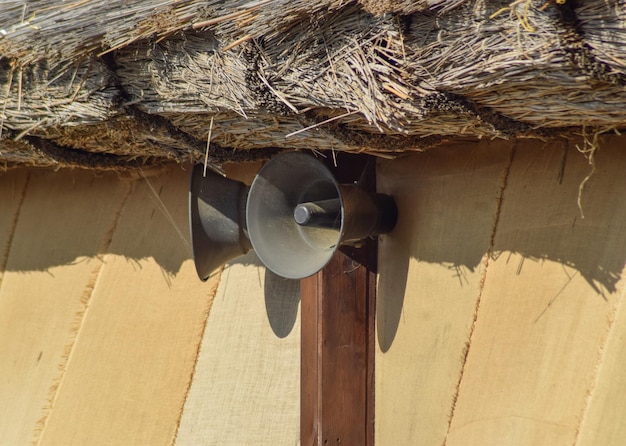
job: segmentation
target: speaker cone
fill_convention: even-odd
[[[326,166],[309,155],[297,152],[275,156],[259,171],[250,188],[246,209],[246,217],[249,238],[259,259],[272,271],[286,278],[299,279],[315,274],[328,263],[340,244],[349,243],[391,230],[395,224],[397,212],[392,198],[382,194],[371,194],[356,185],[340,185]]]

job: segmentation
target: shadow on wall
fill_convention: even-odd
[[[378,321],[380,346],[384,351],[391,346],[401,315],[410,260],[448,266],[451,280],[467,286],[467,273],[475,271],[489,252],[493,255],[519,253],[526,259],[555,261],[576,269],[599,294],[614,291],[626,260],[626,203],[621,196],[626,188],[626,152],[620,149],[620,138],[608,137],[601,140],[601,149],[595,154],[596,172],[587,182],[582,198],[583,219],[577,204],[579,187],[590,171],[590,163],[571,143],[568,149],[561,143],[548,146],[530,142],[519,142],[514,150],[508,142],[491,142],[433,149],[427,152],[380,164],[379,189],[395,196],[399,209],[398,226],[391,234],[381,237]],[[188,170],[174,166],[161,175],[126,179],[113,174],[100,175],[79,171],[14,171],[0,174],[4,217],[0,223],[0,271],[46,271],[54,275],[53,268],[108,254],[122,255],[141,268],[143,258],[152,258],[168,276],[177,274],[183,263],[191,259],[187,217]],[[267,273],[265,283],[268,318],[277,336],[285,336],[293,324],[297,307],[295,300],[281,301],[279,290],[295,286]]]
[[[141,274],[142,260],[151,259],[160,266],[166,276],[177,275],[183,263],[192,259],[189,239],[188,218],[188,192],[189,170],[173,167],[158,176],[141,175],[137,178],[122,178],[114,174],[98,175],[82,171],[67,171],[53,172],[40,170],[16,171],[0,174],[0,197],[7,212],[0,222],[0,260],[5,259],[6,265],[0,265],[0,270],[21,272],[44,271],[54,276],[54,267],[70,265],[108,254],[124,256]],[[291,332],[296,322],[300,300],[299,281],[284,279],[261,267],[258,272],[264,275],[263,283],[268,321],[277,337],[284,338]],[[236,263],[262,266],[253,252],[236,260]]]
[[[68,265],[106,254],[122,255],[141,268],[141,259],[153,258],[167,274],[174,275],[179,271],[183,262],[191,257],[189,243],[187,216],[187,199],[188,171],[174,166],[159,176],[132,178],[124,178],[114,174],[97,175],[86,171],[63,171],[53,172],[46,170],[12,171],[0,175],[0,188],[10,188],[15,191],[8,207],[14,223],[4,234],[0,231],[0,246],[6,246],[6,271],[47,271],[52,275],[54,267]]]
[[[0,263],[4,258],[5,265],[0,264],[0,270],[17,271],[47,271],[53,274],[52,268],[70,264],[106,254],[114,254],[124,256],[140,268],[142,259],[152,258],[168,276],[177,274],[184,262],[191,259],[188,214],[188,195],[190,166],[183,165],[136,172],[132,177],[111,173],[101,174],[79,170],[52,170],[24,169],[0,173],[0,199],[4,218],[0,218]],[[228,169],[236,179],[247,181],[260,166],[257,162],[249,165],[237,165]]]
[[[263,274],[263,284],[266,313],[268,321],[275,335],[280,338],[285,338],[291,333],[296,323],[300,304],[300,280],[287,279],[277,275],[265,267],[252,250],[246,255],[234,260],[229,263],[229,265],[239,264],[250,265],[257,267],[259,274],[259,283]]]
[[[601,139],[601,148],[595,154],[596,171],[586,183],[581,199],[584,219],[578,206],[579,187],[591,171],[591,164],[577,149],[575,143],[547,145],[533,142],[518,142],[515,148],[508,142],[484,142],[468,147],[439,148],[404,159],[380,163],[379,184],[383,191],[395,195],[399,209],[399,224],[392,233],[381,238],[380,249],[377,322],[379,347],[385,352],[391,347],[401,316],[410,261],[425,262],[447,266],[450,271],[449,279],[464,287],[468,285],[466,275],[476,270],[489,254],[493,257],[515,253],[530,261],[555,261],[575,269],[601,297],[605,294],[614,292],[626,261],[626,201],[622,198],[626,187],[626,153],[619,146],[621,140],[615,136]],[[425,299],[437,299],[437,296],[424,296]],[[518,272],[525,266],[520,262]]]
[[[300,304],[300,280],[287,279],[279,276],[268,269],[265,269],[265,278],[264,285],[265,303],[268,319],[274,333],[280,338],[286,338],[291,332],[296,322],[298,311]]]

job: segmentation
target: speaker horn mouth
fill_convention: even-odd
[[[297,279],[312,275],[327,264],[340,242],[343,223],[342,203],[338,185],[332,174],[324,165],[308,155],[296,152],[291,152],[274,157],[259,171],[251,186],[247,201],[246,214],[249,238],[258,257],[270,270],[283,277]]]
[[[297,279],[307,277],[321,270],[330,260],[340,244],[355,242],[377,234],[389,232],[395,224],[397,212],[393,198],[382,194],[370,193],[359,186],[352,184],[340,185],[326,166],[308,154],[291,152],[275,156],[259,171],[250,188],[246,209],[246,217],[249,239],[259,259],[273,272],[286,278]]]

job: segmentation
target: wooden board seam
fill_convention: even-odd
[[[31,175],[29,171],[26,176],[17,205],[10,225],[9,232],[5,248],[0,259],[0,289],[2,286],[2,281],[8,262],[9,256],[19,217],[23,203],[24,203]]]
[[[198,367],[198,363],[202,347],[203,341],[208,324],[210,314],[220,283],[225,266],[223,266],[213,275],[217,277],[209,279],[209,280],[213,279],[213,287],[208,292],[208,302],[203,316],[204,322],[201,329],[193,361],[194,362],[184,394],[182,402],[179,411],[178,418],[176,422],[174,433],[171,444],[173,446],[176,444],[185,408]]]
[[[117,228],[123,211],[128,200],[132,193],[133,188],[131,182],[127,182],[127,188],[113,217],[109,228],[104,236],[96,256],[96,264],[90,274],[86,285],[82,293],[80,301],[80,308],[74,316],[74,324],[69,335],[69,340],[64,349],[60,364],[58,365],[59,373],[50,386],[48,400],[42,409],[43,413],[37,422],[34,430],[32,444],[36,446],[40,444],[44,436],[49,417],[53,409],[66,372],[71,361],[71,356],[84,323],[91,299],[102,271],[105,264],[105,259]]]
[[[496,200],[496,209],[492,228],[490,234],[489,245],[483,263],[483,270],[481,278],[472,321],[470,327],[467,341],[462,353],[462,364],[457,383],[452,400],[450,416],[449,416],[447,429],[443,444],[445,446],[455,414],[457,400],[458,400],[467,362],[473,336],[475,329],[488,270],[490,260],[492,256],[498,224],[499,223],[504,196],[516,149],[516,144],[514,144],[510,152],[509,160],[502,173],[500,184]]]
[[[605,335],[603,337],[598,352],[597,362],[591,382],[591,386],[588,390],[578,423],[576,427],[573,445],[576,446],[579,442],[579,438],[583,428],[594,394],[599,382],[602,370],[607,354],[607,346],[614,332],[615,322],[622,310],[623,306],[623,302],[626,297],[626,284],[622,284],[623,289],[616,301],[610,315]],[[626,267],[622,272],[622,279],[626,273]]]

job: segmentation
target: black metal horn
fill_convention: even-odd
[[[252,247],[247,235],[245,212],[247,197],[250,188],[240,182],[225,178],[211,171],[205,173],[202,165],[195,165],[192,172],[189,195],[189,219],[194,263],[200,280],[207,280],[211,273],[229,261],[247,253]]]

